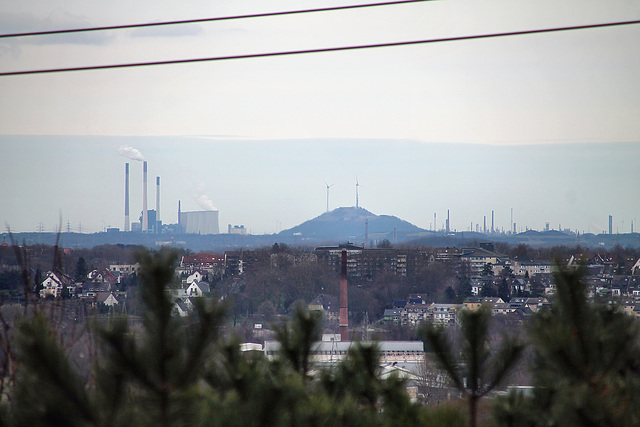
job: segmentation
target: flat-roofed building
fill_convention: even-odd
[[[363,345],[377,345],[380,353],[380,366],[396,365],[414,372],[418,365],[424,362],[425,353],[422,341],[381,341],[379,342],[362,342]],[[318,341],[313,344],[310,358],[312,363],[322,366],[332,365],[341,362],[347,355],[350,348],[356,344],[356,342],[350,341]],[[265,356],[270,359],[277,357],[281,344],[277,341],[266,341],[264,345]]]
[[[179,212],[179,223],[184,233],[191,234],[199,234],[203,235],[214,234],[219,234],[218,210],[209,210],[207,211]]]

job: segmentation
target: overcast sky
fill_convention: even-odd
[[[497,209],[503,221],[511,208],[529,226],[542,228],[546,222],[591,232],[605,230],[608,214],[613,214],[618,228],[627,231],[640,210],[638,152],[640,137],[640,24],[621,27],[311,55],[0,78],[0,153],[3,159],[0,218],[18,231],[36,229],[41,221],[51,228],[59,215],[94,232],[108,225],[121,227],[124,158],[116,153],[121,144],[136,147],[150,160],[150,173],[163,178],[163,219],[173,223],[178,198],[192,211],[205,196],[220,210],[221,226],[243,223],[257,234],[291,227],[323,212],[326,207],[325,181],[334,184],[331,207],[354,205],[355,177],[361,181],[362,205],[378,214],[394,214],[429,229],[435,211],[443,219],[447,208],[456,209],[452,224],[462,231]],[[203,57],[415,40],[640,19],[639,1],[501,1],[443,0],[431,2],[348,11],[60,36],[0,40],[0,71],[22,70]],[[0,0],[0,33],[162,21],[288,10],[346,4],[342,1],[270,1],[111,2]],[[543,184],[535,200],[518,189],[533,183]],[[54,138],[50,135],[108,136],[120,138]],[[442,153],[441,162],[428,157],[431,152]],[[487,189],[479,176],[491,176]],[[510,183],[502,195],[497,183]],[[153,190],[149,191],[150,208],[155,206]],[[426,165],[443,173],[427,174]],[[20,139],[10,135],[31,135],[32,139]]]

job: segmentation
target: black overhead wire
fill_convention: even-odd
[[[5,38],[12,38],[34,36],[43,36],[74,33],[137,28],[201,23],[242,19],[270,17],[279,16],[323,12],[386,6],[425,2],[434,0],[399,0],[376,3],[368,3],[330,7],[287,11],[259,13],[255,14],[236,15],[221,17],[205,18],[185,20],[167,21],[153,23],[131,24],[113,26],[93,27],[33,32],[29,32],[6,34],[0,34],[0,39]]]
[[[329,52],[347,51],[389,47],[405,46],[446,42],[515,36],[578,30],[640,24],[640,20],[624,21],[563,27],[486,34],[419,40],[336,47],[274,52],[248,54],[225,56],[158,61],[90,66],[33,70],[6,72],[0,73],[0,77],[7,76],[54,73],[76,71],[100,70],[122,68],[128,68],[157,65],[181,64],[203,62],[284,56]]]

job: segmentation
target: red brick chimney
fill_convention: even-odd
[[[347,279],[347,251],[343,247],[342,252],[341,268],[340,291],[340,302],[339,325],[339,330],[341,338],[341,341],[349,341],[348,332],[348,302]]]

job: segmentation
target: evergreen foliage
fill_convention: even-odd
[[[90,378],[84,378],[75,370],[48,319],[42,312],[20,321],[15,340],[20,364],[10,405],[2,408],[0,423],[9,425],[64,426],[211,426],[363,426],[422,425],[426,422],[460,426],[464,421],[458,412],[449,408],[423,408],[411,402],[405,391],[404,381],[394,377],[385,380],[380,377],[379,356],[376,346],[354,345],[345,361],[331,370],[323,370],[311,364],[311,350],[321,331],[321,317],[297,307],[291,323],[276,329],[281,351],[275,359],[269,360],[261,353],[242,353],[236,341],[223,342],[218,333],[223,323],[223,310],[220,306],[197,303],[195,316],[185,319],[172,316],[172,302],[165,291],[174,279],[175,253],[163,250],[157,253],[142,253],[139,257],[142,267],[140,274],[141,299],[145,308],[140,325],[124,317],[112,317],[106,326],[95,325],[94,330],[99,339],[97,358]]]
[[[130,332],[125,319],[114,321],[109,328],[99,330],[99,334],[104,341],[104,350],[96,377],[99,389],[108,390],[124,387],[131,395],[136,397],[138,410],[144,415],[143,423],[151,425],[193,425],[190,419],[198,413],[198,406],[201,402],[198,384],[205,361],[212,355],[223,313],[222,308],[215,306],[206,306],[201,301],[196,301],[196,318],[184,320],[171,315],[173,305],[165,292],[174,277],[175,252],[162,251],[155,256],[145,252],[139,260],[144,267],[141,271],[141,296],[146,309],[143,316],[143,327],[141,332]],[[113,414],[118,407],[115,401]],[[111,377],[115,371],[117,380]]]
[[[529,332],[535,356],[532,368],[535,389],[531,398],[509,396],[496,404],[496,418],[501,425],[524,425],[511,420],[526,420],[529,425],[550,426],[640,426],[640,346],[638,340],[640,328],[636,320],[613,307],[588,302],[586,285],[582,279],[583,271],[561,271],[554,276],[557,287],[555,301],[551,308],[536,315]]]
[[[460,314],[460,328],[462,336],[462,346],[457,357],[443,327],[428,324],[421,328],[421,335],[429,344],[436,360],[449,377],[454,386],[464,394],[468,402],[470,426],[477,426],[477,409],[478,401],[499,385],[518,360],[524,348],[523,344],[514,339],[505,337],[499,349],[492,354],[488,342],[488,334],[491,315],[490,308],[484,305],[475,311],[463,310]]]
[[[382,378],[377,346],[366,343],[353,343],[344,361],[329,368],[312,364],[312,347],[321,335],[321,315],[296,307],[291,322],[275,328],[281,351],[271,360],[260,352],[241,352],[238,340],[221,338],[225,310],[218,304],[196,302],[194,316],[187,318],[172,317],[173,302],[166,291],[174,281],[175,252],[164,251],[140,253],[140,297],[143,307],[141,321],[113,315],[107,324],[95,324],[92,328],[99,344],[91,373],[87,377],[70,361],[57,328],[36,304],[17,324],[9,356],[15,356],[18,368],[13,385],[0,409],[0,425],[67,426],[297,426],[325,426],[466,425],[466,421],[457,407],[421,406],[411,402],[405,390],[405,381],[395,376]],[[532,394],[510,393],[494,402],[494,422],[506,426],[640,426],[640,326],[636,320],[611,307],[589,302],[581,271],[562,271],[555,276],[557,291],[552,307],[537,313],[528,329],[532,356],[531,372],[534,386]],[[467,399],[470,425],[476,426],[478,403],[503,381],[525,348],[522,343],[506,336],[494,350],[489,345],[490,309],[483,307],[476,311],[465,310],[460,313],[460,347],[454,347],[442,327],[427,324],[420,331],[441,368]]]
[[[21,363],[18,371],[14,393],[11,399],[15,402],[12,411],[12,420],[17,426],[36,425],[64,425],[69,426],[98,425],[90,398],[82,380],[72,367],[49,324],[48,318],[42,313],[37,313],[34,318],[20,323],[15,337],[18,350],[17,356]]]
[[[304,378],[306,378],[310,368],[310,357],[313,343],[319,341],[322,333],[322,326],[321,321],[322,313],[318,311],[309,311],[304,309],[302,305],[298,305],[295,309],[294,314],[294,321],[290,323],[276,328],[276,337],[280,344],[280,351],[284,360],[290,363],[291,367]]]

